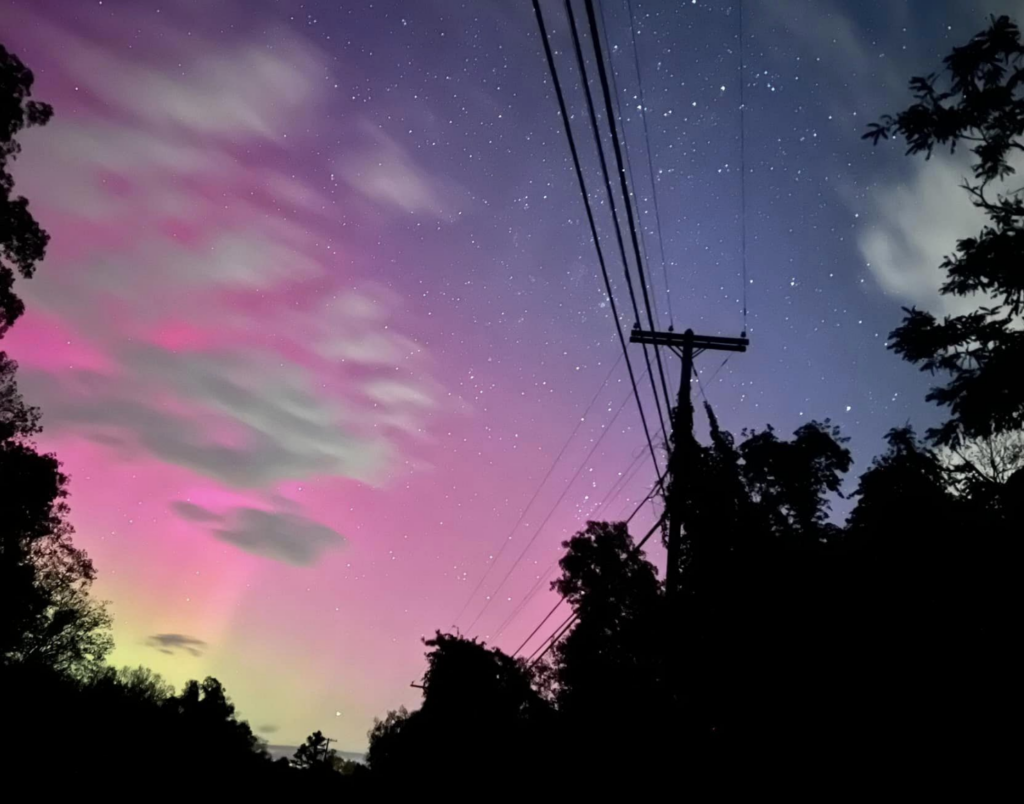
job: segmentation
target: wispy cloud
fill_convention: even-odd
[[[877,149],[878,164],[886,171],[855,186],[852,178],[837,183],[842,199],[861,221],[856,236],[857,248],[881,290],[901,303],[920,306],[940,315],[961,313],[978,308],[978,299],[944,296],[938,291],[945,277],[939,267],[945,257],[953,252],[959,239],[978,234],[985,220],[960,185],[971,175],[968,154],[936,152],[931,159],[901,157],[902,148]],[[849,146],[866,152],[872,147],[859,139],[869,121],[909,104],[908,80],[912,75],[925,74],[940,66],[936,53],[884,52],[874,44],[877,38],[858,24],[850,9],[833,0],[781,0],[761,6],[758,10],[792,36],[821,69],[833,73],[829,86],[839,89],[826,100],[837,117],[841,115],[848,130]],[[905,4],[893,3],[876,9],[885,16],[870,18],[881,30],[897,30],[909,24],[911,11]],[[956,22],[965,39],[986,24],[985,9],[966,9],[952,8],[949,21]],[[981,4],[994,10],[995,3]],[[1018,11],[1024,10],[1024,3],[1018,3]]]
[[[290,508],[291,501],[276,500],[279,504],[275,510],[261,509],[234,505],[221,513],[188,501],[173,501],[170,507],[183,520],[215,525],[211,532],[217,538],[247,552],[296,566],[308,566],[317,562],[326,551],[343,547],[346,540],[333,529],[309,519]]]
[[[170,507],[178,516],[187,521],[208,523],[211,522],[221,522],[224,517],[201,506],[188,501],[183,501],[179,500],[171,503]]]
[[[82,370],[59,374],[25,370],[24,385],[46,409],[48,425],[55,430],[71,429],[74,433],[109,443],[116,439],[130,452],[141,450],[165,462],[187,467],[205,476],[239,488],[267,488],[279,481],[331,475],[372,481],[394,450],[390,443],[367,426],[376,414],[369,412],[365,421],[329,396],[317,394],[310,372],[299,365],[267,360],[258,353],[232,352],[172,352],[151,346],[116,355],[118,374]]]
[[[311,478],[346,478],[374,484],[400,464],[410,436],[420,438],[438,395],[429,376],[429,355],[394,322],[402,299],[351,274],[352,259],[327,223],[330,204],[319,181],[306,179],[289,162],[307,116],[324,116],[325,76],[333,67],[315,45],[288,32],[273,33],[273,49],[243,33],[211,43],[163,21],[158,51],[114,49],[96,38],[19,12],[20,23],[48,41],[46,73],[58,113],[51,125],[29,132],[17,180],[54,236],[46,266],[25,289],[36,321],[57,322],[70,337],[59,364],[29,341],[21,352],[23,391],[46,411],[47,434],[89,439],[123,460],[185,468],[212,488],[244,496],[252,506],[212,511],[194,503],[166,500],[179,518],[240,549],[295,565],[308,565],[345,541],[336,531],[280,504],[279,485]],[[348,200],[442,218],[453,215],[451,186],[432,177],[403,146],[376,128],[357,121],[351,149],[336,157],[352,190]],[[164,62],[173,57],[188,69],[168,70]],[[324,156],[323,176],[335,168]]]
[[[190,51],[189,69],[172,73],[142,58],[133,59],[128,70],[125,57],[63,28],[38,21],[64,64],[72,66],[79,87],[113,109],[148,126],[185,133],[239,140],[243,138],[280,139],[288,122],[292,122],[317,99],[317,78],[323,74],[322,56],[308,42],[284,30],[273,32],[274,49],[241,40],[225,50],[222,41],[212,42],[171,28],[164,31],[165,39],[176,49]]]
[[[464,193],[453,182],[431,174],[416,162],[406,148],[382,130],[365,121],[358,129],[365,143],[361,146],[347,151],[337,158],[337,172],[354,189],[375,203],[409,214],[421,214],[441,219],[452,219],[457,215],[459,198]]]
[[[984,215],[971,204],[967,193],[959,187],[970,170],[965,158],[937,155],[916,167],[906,181],[881,183],[867,192],[860,206],[867,211],[867,223],[856,240],[871,272],[883,290],[904,302],[922,307],[939,314],[954,314],[976,309],[978,300],[940,295],[939,288],[945,277],[939,267],[945,256],[951,253],[959,239],[976,235],[984,225]]]
[[[189,635],[177,633],[161,633],[148,637],[147,644],[165,654],[172,655],[184,653],[194,657],[201,657],[209,645],[204,641]]]
[[[231,525],[213,531],[217,537],[246,551],[297,566],[307,566],[316,562],[324,551],[344,546],[344,538],[332,529],[293,513],[247,508],[241,508],[234,511]]]

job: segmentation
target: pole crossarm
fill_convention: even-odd
[[[696,335],[690,328],[684,332],[643,330],[636,324],[630,334],[630,342],[667,347],[683,360],[677,404],[673,417],[673,449],[669,459],[670,491],[666,497],[666,510],[669,522],[667,540],[666,583],[666,596],[671,608],[675,606],[680,590],[680,562],[682,546],[682,534],[685,503],[683,492],[687,472],[692,471],[693,449],[696,445],[693,436],[693,410],[690,398],[691,377],[694,357],[706,350],[736,352],[746,352],[750,342],[745,332],[742,337]]]
[[[683,348],[687,343],[687,338],[694,350],[703,350],[707,349],[725,351],[745,352],[749,344],[749,339],[745,337],[738,337],[710,336],[672,332],[653,331],[634,329],[630,335],[630,342],[677,348]]]

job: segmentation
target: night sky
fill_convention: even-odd
[[[0,39],[36,72],[36,96],[56,107],[52,124],[26,133],[14,177],[54,240],[36,278],[17,285],[29,309],[2,345],[19,363],[24,395],[44,410],[42,446],[57,451],[72,479],[72,522],[100,572],[99,595],[113,602],[117,664],[147,664],[179,686],[187,678],[217,675],[258,733],[272,743],[296,743],[318,727],[347,749],[362,750],[373,717],[420,698],[408,685],[424,670],[420,637],[451,625],[513,651],[552,603],[546,580],[562,541],[591,517],[622,518],[648,493],[654,474],[618,345],[530,4],[527,0],[323,2],[83,0],[0,0]],[[874,148],[859,139],[868,122],[908,101],[904,85],[1010,5],[960,0],[748,0],[745,9],[748,354],[699,359],[705,390],[726,427],[794,427],[829,416],[849,437],[861,472],[891,426],[935,421],[923,398],[928,381],[884,348],[905,303],[946,311],[936,294],[941,256],[980,226],[956,184],[965,171],[960,159],[906,160],[898,144]],[[743,327],[739,5],[729,0],[632,0],[666,263],[662,271],[627,6],[620,0],[603,0],[605,19],[659,320],[708,334],[739,335]],[[633,324],[560,2],[544,2],[626,329]],[[516,529],[517,521],[576,425],[577,433]],[[535,533],[536,539],[504,586],[494,589]],[[477,595],[468,599],[505,540],[511,538]],[[649,505],[632,524],[642,534],[656,515]],[[505,624],[540,578],[539,592]],[[641,384],[652,418],[650,383]]]

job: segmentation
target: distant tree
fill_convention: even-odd
[[[926,603],[921,593],[926,584],[932,589],[929,598],[942,595],[947,581],[937,579],[937,573],[926,569],[931,562],[943,563],[949,560],[948,550],[960,540],[966,509],[950,490],[949,473],[936,452],[921,441],[910,427],[892,429],[887,435],[888,450],[875,459],[861,478],[852,498],[856,503],[849,516],[846,529],[846,548],[853,558],[862,558],[872,563],[870,572],[879,593],[884,586],[888,593],[913,596]],[[966,556],[971,552],[967,544],[955,548]],[[908,573],[922,576],[912,579],[907,577]]]
[[[659,684],[664,678],[661,625],[663,621],[662,595],[655,567],[635,548],[625,523],[588,522],[586,528],[562,544],[566,551],[559,563],[563,574],[552,585],[572,607],[579,621],[553,649],[559,708],[576,711],[581,719],[584,713],[621,726],[663,702],[653,700],[665,691]],[[630,695],[609,695],[609,690],[630,690]]]
[[[335,754],[331,761],[333,770],[343,776],[355,776],[362,777],[366,772],[366,767],[361,763],[357,761],[347,759],[339,755]]]
[[[212,677],[208,677],[201,682],[194,680],[187,682],[181,693],[170,701],[171,706],[177,711],[186,727],[205,742],[221,751],[238,758],[244,758],[252,754],[263,756],[265,752],[263,745],[253,732],[247,721],[237,719],[235,708],[220,681]]]
[[[403,705],[396,710],[390,710],[383,719],[375,718],[373,726],[368,734],[369,747],[367,755],[367,761],[372,771],[380,777],[386,778],[401,771],[401,767],[409,753],[406,748],[412,741],[406,729],[410,722],[411,715]]]
[[[135,667],[123,667],[117,670],[114,677],[117,684],[133,699],[160,705],[171,699],[174,695],[174,688],[162,676],[148,668],[140,665]]]
[[[949,381],[932,389],[927,398],[949,409],[949,419],[928,434],[940,444],[956,446],[966,439],[983,439],[1003,432],[1024,429],[1024,386],[1019,377],[1024,360],[1024,288],[1019,267],[1024,259],[1024,189],[1010,183],[1024,148],[1024,47],[1017,25],[1004,16],[992,19],[990,27],[944,58],[942,73],[913,78],[909,84],[916,102],[894,116],[885,116],[863,135],[877,143],[894,135],[905,139],[908,154],[924,153],[928,157],[938,148],[966,147],[972,155],[973,178],[963,184],[975,205],[989,220],[978,236],[962,239],[941,266],[947,277],[940,290],[943,294],[977,299],[976,311],[939,320],[930,312],[908,308],[902,324],[890,335],[890,348],[923,370],[948,375]]]
[[[545,731],[551,709],[531,685],[531,675],[523,663],[477,641],[439,632],[426,642],[428,667],[423,680],[424,702],[420,709],[408,714],[404,709],[392,712],[371,730],[368,760],[372,773],[383,781],[401,785],[412,784],[445,765],[458,762],[462,776],[480,780],[497,778],[506,773],[523,772],[520,756],[524,750],[542,751],[548,735]]]
[[[300,768],[308,769],[321,768],[334,770],[337,753],[334,749],[329,749],[326,737],[318,730],[308,736],[304,744],[297,749],[293,757],[293,763]]]
[[[52,108],[47,104],[31,100],[31,92],[34,81],[33,73],[13,54],[0,45],[0,338],[24,311],[24,304],[13,291],[16,270],[24,278],[31,277],[38,262],[43,259],[49,239],[48,234],[41,228],[28,209],[28,202],[23,196],[13,196],[14,182],[8,168],[20,151],[20,144],[16,137],[24,128],[46,124],[52,116]]]
[[[38,411],[24,404],[14,378],[16,364],[0,352],[0,477],[5,478],[0,493],[0,644],[0,663],[16,661],[44,664],[61,671],[84,673],[95,669],[113,645],[109,634],[110,618],[104,605],[89,596],[96,569],[85,552],[72,544],[66,499],[68,479],[54,455],[38,453],[31,438],[39,432]]]
[[[560,562],[561,576],[551,585],[570,605],[576,618],[566,635],[555,644],[538,674],[541,685],[548,681],[558,710],[563,760],[576,767],[607,751],[609,742],[624,734],[641,735],[661,732],[677,716],[668,682],[669,665],[666,650],[671,635],[664,629],[667,623],[663,594],[655,566],[637,549],[625,523],[590,522],[562,545],[566,550]],[[652,758],[677,742],[674,730],[642,750]]]
[[[829,495],[840,494],[843,477],[852,465],[852,457],[845,444],[849,439],[842,436],[839,430],[827,420],[823,423],[812,422],[797,428],[791,441],[780,440],[770,426],[765,431],[745,433],[746,438],[739,447],[741,474],[752,503],[762,514],[766,523],[775,535],[822,541],[838,535],[840,529],[829,521],[830,506]]]
[[[912,733],[920,749],[947,750],[967,733],[979,733],[978,724],[968,725],[962,711],[964,703],[981,692],[977,685],[982,677],[994,678],[993,668],[984,666],[986,653],[979,637],[998,614],[992,610],[990,583],[995,581],[996,567],[986,567],[994,540],[1000,539],[989,516],[951,488],[950,474],[937,453],[905,426],[887,434],[888,447],[861,476],[847,525],[839,573],[832,574],[837,593],[833,600],[831,624],[842,637],[847,677],[859,679],[846,696],[844,715],[850,728],[884,749],[897,749]]]

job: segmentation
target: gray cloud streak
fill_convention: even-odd
[[[50,427],[73,426],[77,431],[110,436],[111,431],[132,437],[131,441],[157,457],[237,487],[261,488],[280,480],[334,474],[368,481],[381,468],[391,451],[388,442],[376,435],[356,435],[357,422],[338,406],[309,392],[310,380],[299,367],[265,363],[253,356],[199,353],[176,354],[157,349],[140,349],[121,357],[125,372],[119,379],[84,370],[60,377],[35,371],[24,371],[23,384],[32,398],[44,406]],[[195,416],[160,404],[150,391],[157,387],[198,408]],[[225,440],[218,430],[230,430],[232,438]]]
[[[147,640],[148,645],[164,653],[171,655],[183,652],[195,657],[200,657],[205,651],[208,646],[205,641],[188,635],[176,633],[163,633],[150,636]]]
[[[344,546],[345,541],[342,536],[330,528],[295,514],[284,512],[276,512],[250,508],[240,508],[235,512],[233,524],[213,531],[213,535],[246,551],[297,566],[308,566],[314,564],[324,551]]]

